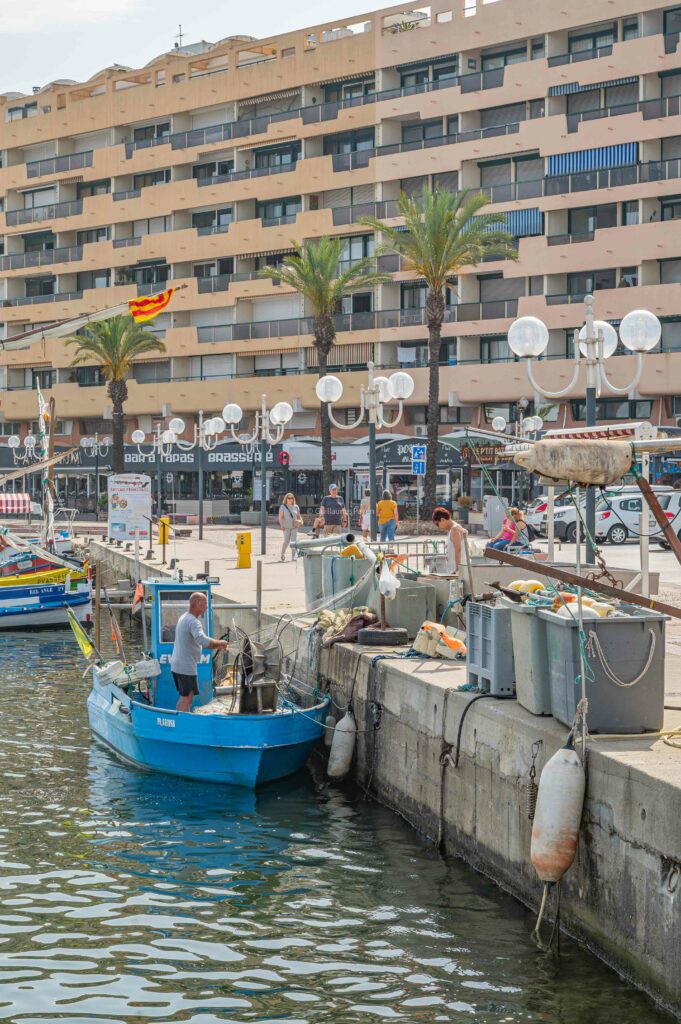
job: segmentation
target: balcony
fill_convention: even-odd
[[[40,267],[66,262],[83,260],[83,246],[73,246],[41,251],[11,254],[0,257],[0,271],[4,271]]]
[[[580,122],[598,120],[638,112],[643,115],[643,121],[679,115],[681,111],[681,96],[671,96],[642,101],[627,103],[616,106],[599,108],[566,115],[568,133],[577,132]]]
[[[342,226],[357,223],[360,217],[369,216],[381,219],[387,219],[399,216],[396,200],[385,201],[337,207],[332,207],[332,222],[334,226]]]
[[[265,177],[274,174],[290,172],[295,170],[297,165],[296,161],[292,163],[270,167],[252,168],[241,171],[233,171],[226,174],[216,175],[204,178],[196,179],[198,187],[203,187],[223,183],[246,180],[253,178]]]
[[[587,242],[593,241],[595,237],[595,231],[572,234],[558,234],[546,236],[547,245],[551,246]]]
[[[29,209],[6,211],[6,222],[8,226],[12,226],[43,222],[70,216],[81,214],[83,210],[82,200],[72,201],[46,205]]]
[[[113,201],[119,201],[137,198],[141,197],[141,188],[124,191],[116,192],[112,194]]]
[[[517,200],[532,199],[544,196],[560,196],[578,192],[644,183],[650,183],[681,178],[681,157],[667,160],[643,163],[605,169],[576,172],[569,174],[550,176],[524,181],[504,183],[496,185],[480,186],[480,190],[488,195],[491,203],[505,203]]]
[[[215,234],[221,234],[229,232],[230,223],[224,224],[213,224],[201,226],[197,226],[195,230],[199,236],[205,236]]]
[[[50,294],[31,296],[22,296],[3,300],[2,305],[6,307],[11,307],[25,305],[73,301],[83,299],[83,291],[77,291],[75,292]]]
[[[228,290],[232,276],[228,274],[218,275],[210,277],[197,278],[198,293],[201,294],[213,293]]]
[[[93,166],[93,151],[82,152],[82,153],[67,155],[27,162],[26,167],[26,172],[28,179]]]
[[[127,247],[141,244],[142,238],[147,236],[128,236],[130,237],[119,239],[113,239],[113,249]]]
[[[612,55],[613,43],[604,46],[592,48],[591,49],[558,55],[548,57],[548,68],[555,67],[596,59],[600,57],[608,56]]]

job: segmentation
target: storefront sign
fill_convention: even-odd
[[[108,536],[116,540],[134,540],[136,532],[141,540],[148,540],[150,533],[151,503],[151,477],[141,474],[127,473],[108,476]]]
[[[491,444],[475,444],[474,449],[471,445],[466,445],[461,448],[461,456],[464,461],[469,462],[473,465],[479,464],[488,465],[496,464],[503,450],[503,446]]]
[[[252,465],[261,463],[259,446],[252,456],[238,443],[232,441],[219,444],[212,451],[195,450],[184,452],[176,450],[163,455],[160,461],[161,472],[198,472],[200,456],[205,472],[228,470],[232,467],[247,468]],[[97,458],[82,447],[73,452],[56,467],[56,472],[75,469],[92,470],[96,468],[103,476],[112,469],[112,450],[110,446],[107,453]],[[141,452],[136,445],[126,445],[124,452],[125,466],[133,472],[143,469],[156,472],[158,455],[143,444]],[[15,464],[12,450],[6,445],[0,445],[0,469],[12,468]],[[268,448],[266,459],[268,465],[274,464],[282,448],[281,444]],[[56,446],[56,452],[65,450],[68,446]]]

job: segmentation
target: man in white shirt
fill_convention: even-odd
[[[188,611],[181,616],[177,623],[171,665],[171,670],[179,695],[176,710],[189,713],[193,699],[199,693],[197,668],[200,658],[202,648],[215,649],[227,649],[228,641],[213,639],[205,634],[201,620],[207,608],[207,598],[205,593],[195,592],[190,596]]]
[[[451,512],[440,505],[433,511],[432,520],[438,529],[446,533],[446,548],[445,575],[456,575],[462,563],[462,552],[463,540],[467,533],[464,527],[457,521],[452,519]]]

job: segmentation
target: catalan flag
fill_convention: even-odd
[[[167,307],[170,302],[175,290],[173,287],[152,296],[144,297],[128,301],[129,309],[134,321],[138,323],[149,321],[155,317]]]

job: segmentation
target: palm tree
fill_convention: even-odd
[[[390,226],[373,217],[361,217],[358,222],[372,227],[384,237],[377,252],[396,254],[403,258],[405,269],[415,272],[425,283],[427,291],[425,308],[428,331],[429,373],[427,432],[427,458],[424,488],[424,501],[427,510],[432,510],[436,503],[437,455],[439,416],[439,361],[442,325],[445,317],[445,287],[463,266],[477,266],[486,255],[515,260],[519,257],[511,237],[505,230],[505,217],[478,212],[490,201],[488,195],[464,190],[455,193],[434,191],[426,187],[420,197],[401,194],[397,202],[398,214],[404,220],[404,228]]]
[[[124,405],[128,397],[126,378],[130,371],[135,358],[152,351],[165,351],[165,345],[156,335],[134,322],[130,315],[118,315],[106,320],[92,323],[79,334],[64,339],[66,344],[78,346],[71,365],[76,366],[94,359],[100,367],[103,377],[108,383],[107,392],[112,404],[113,434],[112,466],[114,473],[124,473]]]
[[[261,276],[279,280],[288,285],[305,298],[313,323],[314,344],[318,354],[319,377],[325,376],[328,368],[328,357],[336,337],[334,315],[343,296],[352,289],[371,286],[391,279],[389,275],[377,272],[374,260],[370,257],[361,258],[342,271],[340,264],[344,239],[325,236],[315,241],[306,240],[302,246],[294,243],[295,255],[287,256],[281,265],[263,268],[260,272]],[[322,464],[323,486],[325,491],[331,481],[331,428],[327,405],[323,402],[321,409]]]

